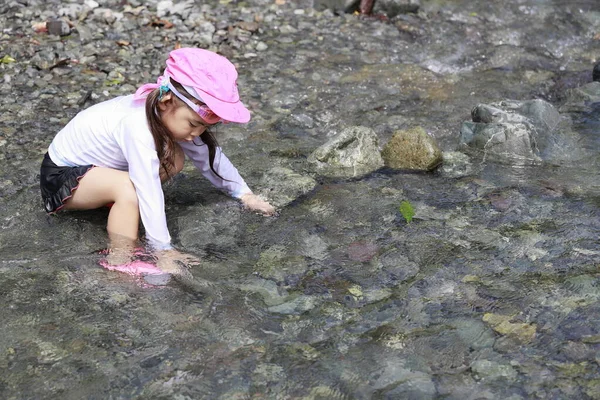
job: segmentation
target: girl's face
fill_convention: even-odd
[[[204,133],[208,126],[197,113],[170,93],[166,93],[160,101],[158,106],[160,111],[161,119],[166,128],[170,131],[172,136],[175,141],[192,141]]]

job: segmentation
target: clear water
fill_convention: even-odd
[[[99,267],[97,250],[105,246],[106,209],[47,218],[38,207],[36,180],[37,156],[24,149],[15,162],[26,177],[0,204],[0,303],[0,397],[10,399],[199,399],[277,398],[282,399],[454,399],[599,398],[600,295],[599,264],[600,213],[598,109],[572,116],[580,158],[520,167],[471,159],[472,173],[457,177],[444,172],[416,173],[383,169],[361,179],[320,179],[317,189],[280,210],[278,217],[266,218],[242,210],[237,203],[217,193],[191,169],[166,188],[169,222],[177,246],[200,257],[204,263],[191,269],[195,280],[212,282],[211,292],[200,291],[194,282],[176,280],[161,288]],[[264,101],[244,142],[233,126],[223,145],[251,182],[257,182],[265,164],[282,163],[302,171],[306,155],[343,123],[371,125],[384,141],[400,126],[425,125],[447,151],[455,150],[457,131],[474,104],[506,98],[529,99],[542,89],[524,75],[528,68],[485,68],[473,60],[482,44],[420,38],[427,46],[413,53],[393,50],[399,39],[374,22],[339,19],[320,23],[340,24],[349,36],[331,37],[331,58],[324,57],[315,43],[299,39],[294,46],[282,47],[269,62],[247,60],[248,72],[240,78],[255,93],[252,101]],[[553,52],[563,52],[587,39],[576,35],[568,12],[594,12],[597,2],[522,1],[502,3],[436,1],[423,5],[469,19],[481,14],[493,20],[495,10],[502,15],[524,8],[548,14],[546,22],[529,31],[515,22],[516,36],[523,29],[534,43],[546,35]],[[423,65],[433,59],[452,68],[413,75],[404,65]],[[310,115],[319,126],[304,128],[285,118],[287,111]],[[397,207],[407,199],[417,213],[408,224]],[[438,28],[440,34],[459,37],[465,32],[444,21]],[[565,58],[568,72],[583,69],[583,60]],[[268,79],[273,73],[287,85],[282,89]],[[363,37],[366,27],[385,34]],[[522,37],[517,48],[531,49]],[[331,84],[315,81],[314,73]]]

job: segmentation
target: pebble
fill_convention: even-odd
[[[48,21],[46,25],[48,30],[49,34],[61,36],[65,36],[70,34],[71,30],[69,24],[64,20],[60,19],[58,20],[54,20]]]
[[[157,286],[164,286],[168,284],[171,280],[171,274],[166,273],[164,274],[148,275],[144,276],[144,281],[149,284]]]
[[[84,3],[85,5],[91,9],[94,9],[99,7],[99,3],[94,0],[85,0]]]
[[[260,52],[264,51],[268,49],[268,45],[265,43],[261,41],[257,43],[255,49]]]

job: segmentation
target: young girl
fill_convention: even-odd
[[[189,257],[173,249],[166,223],[162,183],[182,170],[186,155],[212,184],[239,199],[247,208],[269,215],[274,213],[273,206],[252,193],[236,169],[222,152],[211,132],[211,127],[222,122],[247,123],[251,115],[240,101],[236,82],[237,72],[233,64],[223,57],[207,50],[191,48],[182,48],[171,52],[164,73],[155,84],[145,84],[133,95],[119,97],[95,105],[77,114],[54,138],[44,158],[41,169],[41,191],[45,209],[49,214],[62,210],[85,210],[111,205],[107,226],[111,250],[107,259],[110,265],[126,264],[137,241],[140,216],[146,232],[146,237],[158,260],[157,265],[162,269],[169,269],[176,261],[189,262]]]

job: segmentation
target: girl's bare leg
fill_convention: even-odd
[[[138,238],[139,216],[139,210],[137,194],[127,172],[108,168],[94,167],[80,180],[78,188],[73,192],[73,196],[65,203],[65,210],[83,210],[99,208],[109,203],[113,203],[109,213],[107,227],[110,243],[112,263],[126,262],[129,258]]]
[[[90,170],[80,181],[77,189],[73,192],[73,196],[66,201],[64,209],[69,210],[82,210],[95,209],[113,203],[108,216],[107,231],[109,236],[112,259],[110,263],[119,263],[127,261],[131,256],[131,252],[135,246],[138,238],[139,218],[140,220],[138,197],[134,186],[130,179],[128,172],[109,168],[95,167]],[[160,175],[162,182],[180,172],[184,164],[184,152],[178,145],[175,151],[175,166],[168,175],[161,167]]]

